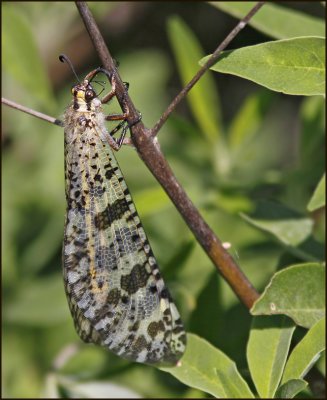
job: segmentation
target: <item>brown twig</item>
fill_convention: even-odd
[[[27,107],[21,105],[17,103],[2,97],[2,103],[7,105],[8,106],[26,113],[34,116],[45,121],[49,122],[62,127],[64,126],[63,122],[60,120],[49,116],[40,112],[38,112]]]
[[[196,74],[191,80],[180,92],[174,99],[165,111],[151,130],[151,135],[153,136],[157,135],[158,132],[164,123],[180,102],[187,94],[195,84],[203,75],[217,60],[220,54],[243,28],[244,28],[249,21],[260,8],[264,5],[265,1],[259,1],[250,11],[243,19],[241,19],[235,27],[220,44],[207,61],[199,70]]]

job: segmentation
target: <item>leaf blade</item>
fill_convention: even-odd
[[[159,369],[171,374],[184,383],[192,387],[200,389],[216,397],[233,398],[254,398],[247,384],[237,370],[235,363],[219,350],[203,339],[193,334],[188,334],[188,345],[185,353],[181,361],[181,366],[170,368],[161,368]]]
[[[301,379],[292,379],[281,385],[278,389],[276,393],[276,398],[294,398],[294,397],[308,386],[307,382]]]
[[[275,274],[265,289],[263,293],[254,304],[251,310],[252,315],[262,315],[283,314],[287,315],[294,320],[296,324],[304,327],[309,328],[322,318],[325,313],[324,295],[325,291],[325,269],[323,265],[318,263],[305,263],[291,266],[280,271]]]
[[[210,143],[215,143],[221,135],[221,119],[218,105],[219,101],[217,93],[214,89],[215,85],[213,78],[207,73],[192,89],[187,96],[187,100],[199,127]],[[169,20],[167,28],[169,40],[174,54],[183,84],[186,85],[193,77],[199,69],[198,65],[198,61],[203,55],[203,51],[196,37],[187,25],[179,17],[174,17]]]
[[[248,24],[258,30],[274,38],[281,39],[299,36],[325,36],[325,25],[323,20],[298,11],[286,8],[277,4],[266,3],[254,17],[250,20]],[[230,14],[235,17],[240,18],[244,17],[257,2],[209,2],[215,7]]]
[[[285,383],[292,379],[302,379],[317,360],[322,352],[325,348],[325,318],[321,318],[317,323],[313,325],[300,342],[296,346],[293,350],[287,362],[283,376],[282,383]]]
[[[210,69],[217,72],[225,73],[235,75],[254,82],[271,90],[291,95],[303,95],[307,96],[318,95],[325,95],[325,39],[317,37],[296,37],[298,38],[287,39],[263,43],[234,50],[223,52],[217,62]],[[204,64],[210,56],[208,56],[200,60],[200,66]]]
[[[309,211],[313,211],[324,206],[326,201],[325,196],[325,191],[326,187],[325,180],[325,173],[317,185],[317,186],[308,204],[307,208]]]
[[[263,398],[273,398],[281,378],[295,326],[292,321],[285,317],[274,316],[272,317],[257,317],[253,319],[247,350],[247,358],[250,371],[253,380],[259,395]]]
[[[250,215],[243,213],[241,215],[246,221],[260,229],[273,235],[281,242],[285,245],[290,246],[297,246],[307,239],[312,232],[313,222],[310,218],[305,217],[282,204],[266,201],[260,201],[257,206],[256,210]]]
[[[241,217],[250,224],[263,231],[271,235],[286,248],[288,252],[305,261],[320,261],[325,259],[324,248],[323,244],[319,242],[314,238],[312,233],[313,225],[313,220],[282,204],[270,201],[259,201],[255,210],[250,214],[240,213]]]

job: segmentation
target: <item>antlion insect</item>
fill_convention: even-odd
[[[63,249],[63,268],[66,294],[77,332],[82,340],[104,346],[119,356],[134,361],[151,364],[155,363],[176,365],[185,350],[186,336],[179,314],[165,285],[126,184],[112,150],[118,150],[123,142],[126,130],[132,126],[126,123],[128,112],[104,116],[101,105],[110,101],[115,95],[115,77],[102,68],[98,68],[87,75],[83,81],[72,88],[73,101],[64,114],[65,134],[65,172],[67,205]],[[99,72],[105,73],[111,83],[112,89],[101,102],[90,83]],[[109,133],[105,126],[105,121],[121,120],[118,126]],[[71,63],[66,56],[60,55],[60,60],[68,63],[76,76]],[[111,136],[122,128],[122,135],[117,141]]]

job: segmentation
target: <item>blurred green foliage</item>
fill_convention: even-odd
[[[241,218],[240,214],[249,215],[256,210],[259,199],[278,201],[302,215],[301,220],[311,219],[306,236],[311,235],[316,242],[324,240],[324,211],[320,209],[309,215],[306,207],[324,171],[324,103],[321,97],[300,98],[277,94],[235,78],[220,78],[208,71],[208,80],[193,98],[190,109],[184,103],[171,117],[159,135],[161,146],[175,174],[212,229],[222,241],[231,242],[231,253],[258,291],[262,290],[277,269],[306,259],[303,254],[294,252],[255,223],[255,217]],[[3,397],[30,398],[48,396],[70,397],[77,393],[83,396],[83,388],[73,386],[72,381],[108,381],[129,389],[144,397],[205,397],[206,393],[185,386],[170,375],[151,367],[126,362],[100,348],[81,343],[74,330],[64,292],[61,268],[61,247],[65,209],[63,159],[63,133],[61,128],[3,106],[2,256],[3,310]],[[180,310],[187,330],[203,337],[234,360],[242,373],[247,370],[245,352],[251,321],[250,315],[225,282],[221,279],[169,200],[132,148],[121,149],[117,156],[166,281]],[[178,5],[117,3],[91,2],[91,6],[115,58],[120,62],[119,72],[130,85],[129,92],[148,127],[153,125],[180,87],[179,75],[184,82],[183,65],[177,56],[186,57],[173,42],[180,31],[199,58],[213,50],[205,39],[217,45],[236,22],[208,4],[193,5],[187,10]],[[70,100],[70,88],[74,81],[67,68],[56,59],[61,52],[70,55],[81,77],[99,64],[74,4],[70,2],[2,2],[3,97],[60,119]],[[152,41],[138,33],[147,22],[154,32]],[[211,28],[209,14],[221,22],[222,27],[207,35]],[[252,31],[251,44],[263,37]],[[193,31],[194,13],[201,21]],[[187,26],[174,15],[182,12]],[[315,251],[317,261],[321,259],[320,249]],[[180,69],[176,71],[172,50]],[[301,233],[303,228],[299,223],[294,229]],[[119,111],[118,105],[114,105],[109,112]]]

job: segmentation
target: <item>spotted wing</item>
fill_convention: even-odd
[[[164,283],[133,202],[117,162],[109,145],[100,139],[101,133],[96,123],[93,127],[86,128],[82,135],[77,131],[75,141],[65,144],[66,164],[66,195],[68,204],[63,254],[66,291],[77,331],[84,341],[97,343],[108,348],[116,354],[130,360],[147,363],[162,363],[175,364],[181,357],[185,349],[186,337],[179,314]]]

